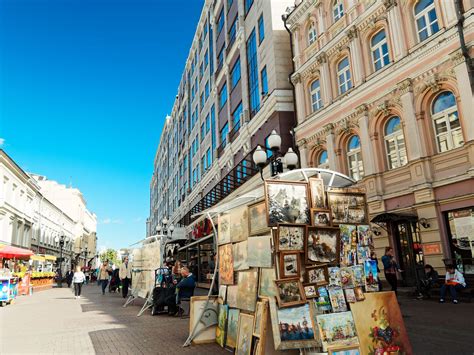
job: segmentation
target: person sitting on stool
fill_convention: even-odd
[[[447,290],[449,290],[452,298],[452,303],[457,304],[458,303],[457,296],[457,292],[462,290],[466,287],[466,283],[463,274],[456,269],[454,265],[447,265],[446,267],[447,273],[446,271],[445,282],[441,288],[440,303],[444,303]]]
[[[177,294],[177,304],[180,304],[182,299],[188,299],[193,296],[195,287],[196,287],[196,283],[192,274],[187,267],[181,267],[181,274],[182,278],[180,282],[176,284]],[[178,311],[178,316],[182,315],[185,311],[180,307]]]
[[[122,294],[123,298],[126,298],[128,294],[128,290],[131,279],[131,266],[129,263],[129,258],[126,256],[123,261],[122,265],[120,266],[119,273],[119,277],[121,281],[122,289]]]

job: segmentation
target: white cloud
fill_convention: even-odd
[[[106,225],[111,224],[121,224],[123,223],[122,220],[118,219],[105,218],[104,220],[100,221],[100,224]]]
[[[5,143],[5,139],[4,138],[0,138],[0,147],[2,147]]]

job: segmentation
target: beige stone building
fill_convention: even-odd
[[[474,111],[472,90],[473,84],[468,59],[473,54],[474,30],[474,1],[410,0],[371,1],[339,0],[331,1],[305,0],[296,2],[286,20],[292,39],[295,68],[292,81],[295,86],[297,119],[296,137],[303,166],[327,168],[342,172],[354,178],[367,190],[370,219],[379,225],[380,234],[375,240],[377,255],[381,257],[387,245],[393,246],[402,269],[405,285],[414,284],[417,272],[421,272],[423,264],[429,263],[442,270],[444,258],[454,260],[467,276],[473,273],[474,227]]]

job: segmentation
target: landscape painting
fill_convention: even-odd
[[[331,304],[329,295],[328,291],[326,287],[318,287],[318,296],[315,302],[319,313],[324,313],[328,311],[331,311]]]
[[[366,260],[364,264],[365,286],[366,292],[376,292],[379,290],[378,279],[377,266],[377,262],[374,260]]]
[[[237,308],[251,312],[255,311],[256,302],[257,298],[258,280],[258,268],[253,268],[253,269],[238,272],[238,287]]]
[[[272,267],[272,253],[271,246],[272,236],[260,236],[249,238],[247,242],[248,244],[248,258],[247,262],[248,266],[253,267],[260,267],[267,268]]]
[[[269,228],[267,224],[267,214],[265,201],[261,201],[256,203],[255,203],[248,206],[249,233],[251,235],[256,235],[267,232]]]
[[[344,312],[348,310],[347,308],[347,304],[345,299],[343,289],[339,287],[329,287],[328,290],[329,295],[333,312]]]
[[[373,237],[372,232],[369,225],[358,225],[357,227],[359,244],[365,246],[372,246],[373,244]]]
[[[317,320],[324,350],[326,351],[328,346],[340,345],[358,345],[358,339],[353,317],[351,311],[339,313],[321,314],[317,316]]]
[[[351,266],[356,264],[357,248],[357,228],[355,225],[343,224],[339,224],[340,232],[341,247],[340,260],[340,266]]]
[[[243,241],[241,242],[232,244],[233,252],[233,265],[234,271],[238,271],[245,270],[249,269],[248,258],[248,241]]]
[[[313,178],[313,177],[309,179],[310,192],[311,198],[312,208],[325,208],[326,204],[326,198],[323,179],[321,178]]]
[[[367,221],[366,203],[365,194],[361,193],[350,193],[352,192],[342,193],[330,191],[328,193],[328,201],[332,214],[332,220],[333,224],[339,224],[343,223],[354,224],[359,224],[366,223]]]
[[[226,346],[225,345],[225,340],[227,324],[228,306],[228,305],[223,304],[219,304],[218,324],[216,330],[216,342],[222,347]]]
[[[288,307],[305,303],[306,301],[303,288],[299,278],[294,279],[280,280],[275,281],[277,289],[277,297],[278,303],[280,308],[284,307]]]
[[[258,295],[261,297],[276,297],[277,291],[275,284],[276,276],[276,272],[274,268],[261,268],[260,271],[259,284],[259,288]]]
[[[305,258],[307,264],[326,264],[337,263],[339,259],[339,228],[329,228],[307,227],[307,233],[305,243]]]
[[[244,206],[237,207],[233,209],[229,212],[230,216],[230,227],[231,241],[235,243],[236,242],[243,241],[247,239],[249,234],[248,229],[248,209],[246,205],[242,205]]]
[[[254,320],[254,316],[242,313],[241,312],[239,319],[239,323],[237,339],[235,354],[238,355],[251,355],[252,339]]]
[[[309,303],[301,306],[281,309],[277,310],[279,329],[279,335],[282,342],[290,341],[311,340],[315,338],[315,328],[312,322]]]
[[[268,226],[275,226],[279,223],[302,224],[309,224],[309,199],[308,186],[306,183],[298,182],[272,181],[265,181],[265,185],[266,207],[268,215]]]
[[[231,308],[228,312],[227,329],[226,346],[227,346],[234,349],[236,347],[236,343],[238,330],[239,318],[240,310],[238,309]]]

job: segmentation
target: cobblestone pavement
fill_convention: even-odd
[[[140,317],[135,317],[144,301],[137,301],[126,308],[122,307],[124,301],[119,294],[108,294],[101,296],[99,288],[95,285],[84,286],[84,297],[80,300],[74,299],[72,292],[68,288],[50,290],[36,293],[29,297],[23,296],[18,298],[15,304],[0,308],[0,354],[168,354],[224,354],[229,353],[214,344],[193,346],[185,348],[181,347],[188,335],[188,319],[175,318],[166,316],[151,316],[148,311]],[[439,304],[435,301],[419,301],[403,296],[400,299],[402,311],[415,354],[474,354],[474,303],[463,303],[456,305],[450,303]]]

